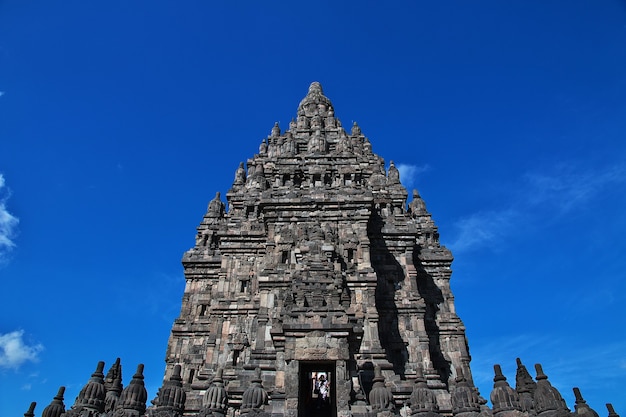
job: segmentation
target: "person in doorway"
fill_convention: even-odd
[[[329,389],[328,382],[326,379],[325,375],[322,374],[318,379],[316,383],[316,390],[318,394],[318,403],[317,408],[321,408],[326,405],[328,397]]]

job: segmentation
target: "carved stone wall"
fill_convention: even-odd
[[[186,284],[180,316],[175,320],[167,347],[165,381],[149,409],[141,363],[128,386],[122,386],[122,368],[119,358],[104,377],[101,361],[71,408],[65,411],[64,386],[44,410],[41,417],[358,417],[416,416],[421,417],[599,417],[586,403],[578,388],[574,388],[576,402],[573,413],[537,363],[536,383],[518,357],[515,390],[507,382],[498,364],[494,366],[495,376],[490,409],[473,384],[469,366],[470,358],[463,325],[455,311],[450,285],[452,254],[439,244],[438,231],[417,190],[408,206],[397,168],[391,162],[388,169],[355,122],[349,135],[342,127],[320,85],[314,82],[298,108],[297,117],[284,133],[276,123],[254,156],[239,166],[225,204],[217,192],[198,228],[195,246],[183,255]],[[312,390],[319,374],[326,374],[331,383],[328,398]],[[24,416],[35,417],[33,402]],[[608,403],[609,417],[619,417]]]
[[[297,109],[297,116],[283,133],[277,123],[261,143],[259,152],[238,167],[225,205],[219,194],[212,200],[198,230],[195,246],[183,255],[186,285],[181,312],[173,327],[167,350],[167,377],[178,363],[183,365],[183,386],[187,393],[187,410],[199,409],[208,381],[218,368],[225,368],[224,378],[260,367],[267,380],[265,386],[270,393],[286,393],[290,372],[299,372],[291,361],[339,361],[346,369],[342,378],[352,391],[353,379],[364,380],[364,389],[370,390],[374,367],[379,365],[400,401],[410,395],[417,368],[421,367],[429,386],[436,391],[442,410],[451,410],[449,391],[459,367],[471,385],[470,359],[464,329],[456,313],[449,283],[452,254],[439,244],[437,229],[417,192],[407,207],[407,190],[401,185],[398,171],[392,161],[387,170],[383,159],[372,152],[372,146],[355,122],[348,134],[334,114],[334,108],[318,83],[313,83]]]

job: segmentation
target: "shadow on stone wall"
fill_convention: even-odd
[[[419,293],[424,300],[426,307],[424,321],[427,334],[429,341],[429,349],[430,357],[434,368],[439,374],[442,380],[448,387],[448,380],[451,374],[450,363],[444,356],[441,349],[440,340],[440,331],[437,322],[438,305],[444,303],[444,298],[441,291],[434,281],[433,277],[425,270],[419,256],[422,250],[419,245],[415,245],[413,249],[413,263],[417,273],[417,285]]]
[[[375,304],[379,315],[378,328],[380,343],[386,354],[387,359],[393,366],[393,371],[403,379],[405,378],[405,369],[408,358],[408,351],[406,345],[400,334],[398,324],[398,310],[395,303],[395,292],[401,288],[401,284],[404,280],[404,272],[402,267],[388,248],[382,236],[383,220],[377,210],[373,210],[368,227],[368,234],[370,241],[372,258],[371,263],[377,275],[377,285],[375,295]]]

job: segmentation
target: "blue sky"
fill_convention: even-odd
[[[626,7],[621,0],[588,1],[366,2],[318,2],[305,4],[273,2],[62,1],[0,1],[0,258],[0,415],[22,415],[37,400],[37,416],[64,384],[68,408],[101,359],[109,365],[121,356],[127,383],[138,363],[144,363],[149,398],[153,398],[163,375],[165,350],[172,322],[179,311],[184,282],[180,258],[194,243],[195,229],[216,191],[227,192],[239,162],[254,154],[276,120],[285,128],[312,81],[320,81],[345,127],[356,119],[378,154],[402,167],[402,180],[407,188],[418,188],[439,227],[442,240],[454,253],[452,285],[459,314],[467,326],[474,378],[485,398],[492,389],[492,364],[499,363],[512,384],[517,356],[530,368],[538,361],[573,408],[572,386],[579,386],[587,402],[604,416],[606,402],[613,402],[618,413],[626,414],[623,386],[626,381],[626,275]]]

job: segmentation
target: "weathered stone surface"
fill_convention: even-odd
[[[439,243],[439,234],[424,201],[415,189],[410,204],[394,162],[387,168],[355,121],[349,134],[335,116],[334,108],[318,83],[313,83],[285,131],[276,122],[256,154],[238,166],[225,204],[217,192],[197,229],[195,245],[182,256],[186,282],[180,315],[174,323],[167,348],[165,383],[148,411],[142,364],[124,390],[119,357],[103,380],[101,363],[67,414],[63,402],[63,386],[41,417],[178,417],[184,416],[211,417],[410,417],[572,417],[557,389],[551,386],[539,365],[536,384],[518,357],[515,391],[496,365],[491,410],[472,382],[469,353],[464,326],[455,311],[450,285],[452,254]],[[575,415],[597,417],[576,389]],[[329,385],[321,403],[314,387],[323,373]],[[609,417],[619,417],[608,403]],[[35,417],[33,405],[24,416]]]
[[[286,403],[300,395],[300,367],[312,362],[342,364],[346,370],[334,386],[355,393],[345,401],[333,399],[346,409],[364,398],[356,393],[353,381],[364,380],[357,390],[367,395],[373,386],[372,366],[380,366],[385,377],[407,378],[407,370],[421,367],[443,410],[451,412],[449,386],[455,385],[453,368],[461,368],[471,386],[470,359],[463,325],[455,312],[449,284],[452,256],[440,243],[437,229],[416,190],[411,204],[407,208],[407,192],[400,182],[400,173],[392,162],[387,170],[383,159],[372,152],[372,145],[355,122],[350,133],[344,131],[319,83],[313,83],[298,107],[297,116],[283,132],[277,123],[262,142],[258,153],[238,166],[224,205],[218,192],[197,230],[196,246],[184,254],[183,263],[187,282],[180,317],[175,321],[168,346],[166,375],[170,374],[175,364],[183,364],[183,387],[187,393],[187,411],[198,410],[205,387],[200,384],[200,375],[221,368],[234,370],[236,374],[258,367],[264,370],[264,384],[270,392],[286,392]],[[407,391],[400,396],[407,399],[411,390],[392,383],[392,389]],[[300,366],[286,366],[297,360]]]
[[[61,386],[58,391],[57,395],[56,395],[51,403],[44,409],[42,413],[42,417],[60,417],[65,411],[64,399],[65,387]]]
[[[104,376],[103,372],[104,368],[104,362],[100,361],[97,366],[97,368],[86,385],[83,387],[70,410],[65,413],[65,417],[85,417],[98,416],[105,411],[106,388],[104,382]]]
[[[143,373],[144,365],[139,363],[137,370],[128,386],[123,389],[117,405],[115,411],[110,414],[111,416],[120,417],[138,417],[143,415],[146,411],[147,392],[145,386]]]
[[[452,399],[452,410],[455,417],[477,417],[480,415],[481,407],[480,400],[478,394],[474,388],[470,386],[462,371],[460,369],[457,371],[456,384],[452,390],[451,401]]]
[[[490,396],[494,417],[522,417],[521,407],[519,399],[519,394],[507,383],[506,378],[502,373],[500,365],[494,365],[494,370],[495,374],[494,379],[494,386]]]
[[[583,398],[579,388],[575,387],[573,390],[575,397],[575,410],[572,414],[578,417],[599,417],[598,413],[586,404],[586,402]]]
[[[537,382],[537,387],[534,394],[534,409],[539,417],[569,417],[570,411],[558,390],[551,385],[540,364],[536,364],[535,366],[537,374],[536,378]]]
[[[156,399],[153,401],[154,407],[149,409],[147,415],[150,417],[181,417],[184,412],[186,398],[186,394],[182,388],[181,367],[180,365],[176,365],[173,373],[168,380],[164,381],[163,385],[159,390]]]
[[[418,366],[416,373],[415,383],[408,403],[410,406],[410,415],[422,417],[436,417],[440,416],[435,394],[431,388],[429,388],[424,377],[422,369]]]

